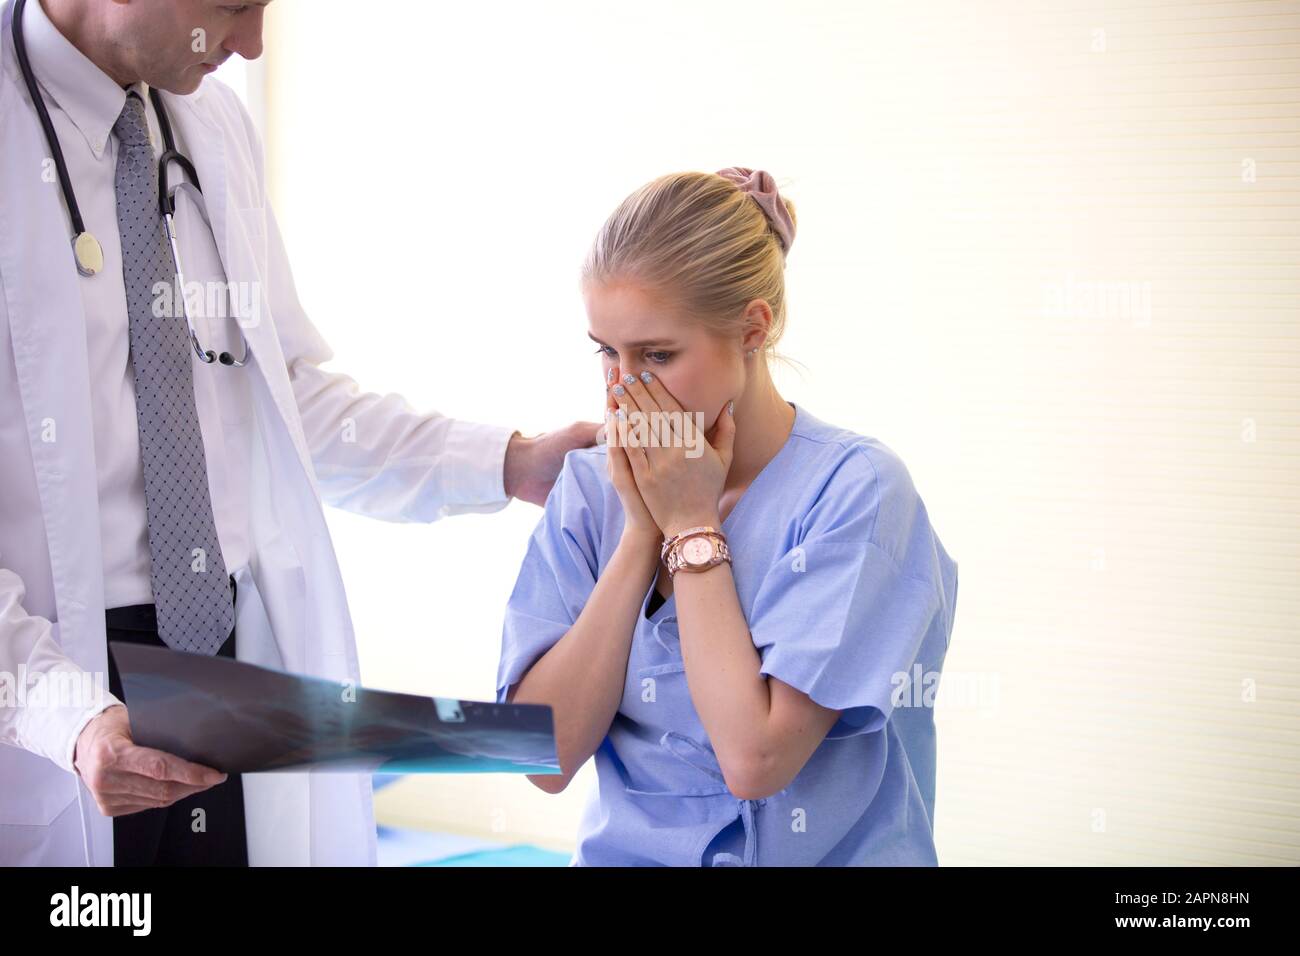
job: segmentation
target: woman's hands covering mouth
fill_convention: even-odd
[[[734,424],[731,401],[719,411],[714,427],[706,434],[702,431],[703,414],[685,411],[660,380],[648,370],[635,377],[614,366],[612,383],[607,391],[606,440],[611,477],[624,504],[628,527],[636,533],[653,534],[656,538],[670,536],[686,528],[703,525],[720,526],[719,503],[733,456]]]
[[[662,533],[646,506],[637,486],[628,455],[628,451],[619,444],[621,432],[619,420],[616,416],[620,407],[613,394],[611,385],[607,385],[606,392],[605,425],[605,443],[607,447],[607,470],[624,508],[625,520],[623,536],[641,540],[660,540]],[[611,380],[620,373],[617,366],[611,369]]]

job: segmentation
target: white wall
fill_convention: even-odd
[[[881,438],[906,460],[962,579],[957,621],[940,699],[938,837],[942,862],[1300,863],[1296,597],[1300,388],[1297,101],[1300,16],[1296,3],[1038,2],[586,2],[471,4],[278,0],[270,8],[268,119],[273,191],[305,303],[346,370],[368,388],[399,391],[417,406],[534,432],[598,414],[604,393],[576,286],[577,265],[601,221],[627,192],[664,171],[743,165],[769,169],[799,208],[799,235],[787,269],[792,307],[784,350],[809,370],[778,381],[819,417]],[[365,681],[383,688],[491,699],[503,605],[539,509],[515,502],[503,513],[406,528],[331,515],[359,632]],[[571,834],[577,800],[547,798],[518,779],[418,782],[402,819],[453,828],[548,836]],[[957,705],[963,680],[975,704]]]
[[[235,55],[228,58],[218,70],[215,76],[228,85],[237,93],[249,112],[260,135],[266,137],[265,120],[265,78],[267,58],[263,57],[253,61],[246,60],[239,56]]]

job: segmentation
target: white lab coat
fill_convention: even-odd
[[[209,374],[248,374],[252,394],[250,473],[240,476],[249,496],[251,562],[237,571],[237,657],[244,661],[335,680],[358,679],[358,661],[345,593],[324,516],[309,444],[336,428],[349,400],[347,378],[333,383],[320,371],[311,408],[299,412],[285,357],[317,363],[331,354],[297,303],[279,230],[265,205],[261,147],[245,112],[230,89],[207,79],[194,95],[165,98],[179,141],[191,147],[226,276],[231,282],[263,282],[261,320],[244,330],[253,360],[246,370],[208,369]],[[18,573],[25,587],[22,609],[52,622],[62,652],[87,672],[107,674],[103,584],[84,313],[61,193],[56,187],[11,190],[7,186],[0,208],[0,340],[11,339],[13,364],[4,369],[6,348],[0,348],[0,459],[31,462],[30,487],[21,468],[19,487],[0,489],[40,500],[29,533],[10,535],[0,566]],[[377,854],[368,774],[245,774],[243,781],[251,865],[374,865]],[[113,821],[101,814],[81,779],[40,754],[0,745],[0,864],[112,865]],[[12,50],[5,44],[0,58],[0,184],[23,182],[49,153],[36,116],[5,58]],[[442,450],[453,473],[461,462],[500,462],[511,430],[456,422]],[[352,483],[348,491],[348,508],[391,518],[392,482]],[[460,503],[452,474],[439,515],[500,510],[509,499]],[[0,641],[0,671],[14,672],[17,662]],[[57,441],[42,438],[50,422],[57,423]],[[375,449],[374,470],[383,464],[383,448]],[[390,415],[380,402],[371,415]],[[182,240],[197,230],[177,228]]]

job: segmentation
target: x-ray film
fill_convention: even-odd
[[[551,708],[544,705],[465,701],[380,691],[318,678],[289,674],[229,659],[114,641],[109,644],[122,679],[133,739],[138,745],[156,748],[227,773],[287,771],[406,773],[465,773],[488,772],[559,774]]]

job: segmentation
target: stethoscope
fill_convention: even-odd
[[[103,252],[98,240],[85,228],[58,139],[29,63],[23,35],[22,16],[26,0],[15,0],[12,16],[13,41],[19,68],[39,118],[52,155],[73,229],[72,246],[78,272],[84,277],[93,277],[103,269]],[[175,195],[181,184],[169,190],[168,166],[173,162],[182,168],[201,198],[202,193],[197,172],[191,161],[176,149],[170,122],[158,90],[150,86],[149,94],[166,147],[159,160],[159,204],[176,273],[178,289],[185,289],[174,220],[176,206]],[[200,344],[184,295],[179,295],[180,301],[195,354],[205,364],[216,362],[232,367],[244,367],[249,357],[248,344],[241,327],[243,357],[237,360],[228,352],[216,353]]]

